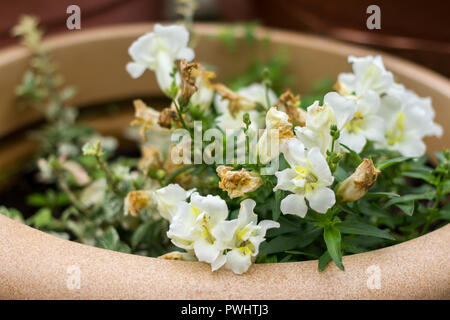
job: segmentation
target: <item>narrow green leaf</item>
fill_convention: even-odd
[[[425,181],[433,185],[435,177],[429,172],[425,172],[409,171],[405,171],[407,172],[403,172],[402,175],[407,177],[424,180]]]
[[[341,240],[341,234],[339,230],[333,225],[329,225],[324,228],[323,236],[327,247],[327,251],[337,266],[342,270],[344,270],[344,267],[342,263]]]
[[[391,166],[405,161],[411,159],[411,157],[396,157],[398,158],[393,158],[388,160],[382,161],[376,164],[376,168],[380,170],[383,170]]]
[[[346,234],[351,234],[371,236],[391,240],[396,240],[387,230],[382,230],[372,225],[367,224],[356,221],[345,221],[335,225],[340,232]]]
[[[347,146],[341,143],[339,144],[345,148],[345,149],[349,151],[353,158],[359,162],[357,163],[361,163],[362,161],[362,160],[358,153],[357,153],[353,150]]]
[[[373,197],[386,197],[391,198],[396,197],[400,197],[400,195],[396,193],[390,192],[369,192],[364,196]]]
[[[319,258],[318,263],[318,268],[320,272],[324,270],[326,266],[332,259],[328,252],[329,251],[325,251]]]
[[[280,208],[280,204],[282,195],[282,190],[277,190],[274,194],[274,204],[272,212],[272,218],[274,221],[278,221],[281,212]]]
[[[269,254],[278,253],[297,248],[305,247],[312,243],[321,233],[321,228],[315,227],[308,231],[300,233],[284,235],[281,235],[268,242],[264,242],[261,244],[260,251],[261,254]]]
[[[414,200],[410,200],[410,201],[403,203],[398,203],[394,205],[403,211],[403,212],[409,216],[412,216],[414,212]]]
[[[303,255],[309,257],[313,259],[317,259],[317,255],[314,254],[301,251],[291,250],[287,250],[289,251],[285,251],[285,253],[293,255]]]
[[[400,203],[408,202],[412,200],[432,200],[435,196],[436,192],[434,190],[419,194],[412,194],[404,195],[399,197],[393,198],[386,202],[384,205],[385,208],[395,204]]]

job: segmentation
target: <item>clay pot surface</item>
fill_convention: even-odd
[[[246,274],[239,276],[227,270],[211,271],[209,265],[197,262],[169,261],[114,252],[60,239],[6,218],[0,215],[0,298],[32,299],[406,299],[419,299],[450,298],[450,225],[416,239],[379,250],[344,257],[345,273],[332,264],[320,273],[317,269],[317,261],[253,265]],[[106,27],[53,37],[46,42],[67,83],[77,86],[78,93],[72,105],[81,106],[133,97],[161,95],[153,75],[149,71],[139,80],[132,80],[124,69],[129,59],[126,48],[140,35],[153,29],[151,24]],[[347,59],[348,55],[362,56],[376,52],[312,36],[274,30],[262,29],[261,33],[268,34],[272,42],[270,46],[259,43],[251,46],[239,39],[236,51],[230,53],[215,37],[221,28],[215,25],[200,24],[195,27],[199,38],[196,60],[217,66],[216,72],[222,80],[242,72],[254,58],[267,56],[285,49],[291,58],[288,67],[297,79],[291,90],[301,93],[307,92],[316,81],[325,75],[334,80],[339,72],[351,71]],[[431,96],[437,115],[437,120],[444,128],[444,136],[440,139],[426,139],[429,153],[449,146],[450,132],[446,124],[450,122],[450,84],[448,80],[426,69],[391,56],[383,54],[386,67],[394,73],[396,80],[423,96]],[[28,53],[22,48],[15,47],[0,51],[0,138],[7,139],[11,133],[22,129],[40,118],[40,114],[18,110],[14,103],[14,87],[19,83],[26,68]],[[5,169],[28,155],[32,149],[29,143],[21,140],[0,145],[0,169]],[[380,288],[374,288],[370,283],[374,270],[380,273]],[[80,274],[80,286],[74,288],[70,283],[74,270]]]

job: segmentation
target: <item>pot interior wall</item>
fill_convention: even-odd
[[[139,36],[152,30],[152,24],[140,24],[96,29],[64,34],[52,38],[46,42],[67,84],[74,85],[78,92],[72,104],[76,106],[83,106],[133,97],[150,96],[159,96],[160,92],[152,72],[146,72],[143,77],[133,81],[125,70],[125,65],[130,59],[127,52],[129,45]],[[301,94],[307,92],[316,81],[325,77],[333,79],[341,72],[350,71],[350,66],[347,62],[347,55],[360,55],[376,54],[376,52],[311,36],[277,31],[260,30],[259,35],[262,40],[250,44],[242,39],[238,39],[235,50],[230,51],[217,37],[221,28],[214,25],[199,24],[196,28],[198,46],[195,48],[197,61],[204,62],[216,67],[216,72],[220,80],[226,79],[243,71],[256,59],[263,59],[280,52],[286,53],[290,58],[288,65],[289,72],[295,75],[294,83],[291,89]],[[27,65],[27,50],[17,47],[0,51],[0,128],[0,138],[11,132],[24,127],[39,117],[37,113],[18,109],[15,102],[14,89],[20,82]],[[450,112],[447,106],[450,100],[450,85],[448,80],[420,67],[396,58],[383,54],[387,68],[392,70],[397,80],[423,96],[431,96],[438,116],[436,121],[444,126],[450,122]],[[442,139],[428,138],[426,142],[431,152],[439,150],[449,145],[450,133],[446,129]],[[268,36],[270,43],[265,40]]]

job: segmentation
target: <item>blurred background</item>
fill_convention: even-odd
[[[371,0],[321,0],[198,0],[199,7],[195,17],[196,21],[234,22],[253,21],[266,26],[305,32],[367,46],[399,56],[427,67],[450,78],[450,1],[430,0],[426,1],[418,0],[375,1]],[[10,37],[10,29],[22,14],[32,14],[39,17],[49,34],[66,31],[66,9],[69,5],[76,4],[81,8],[81,22],[82,30],[96,26],[121,23],[174,20],[178,17],[175,8],[177,0],[13,0],[0,0],[0,47],[14,44],[15,40]],[[366,21],[369,15],[366,11],[367,7],[374,4],[381,8],[381,30],[367,30]]]

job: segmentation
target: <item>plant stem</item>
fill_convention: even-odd
[[[117,182],[116,180],[110,171],[106,162],[102,160],[100,156],[99,155],[95,155],[96,159],[102,170],[104,172],[108,182],[111,186],[112,189],[115,194],[119,196],[123,196],[117,186]]]
[[[60,172],[56,171],[57,178],[58,182],[58,184],[62,190],[66,193],[73,205],[80,211],[85,214],[89,213],[87,209],[82,202],[78,200],[78,199],[72,191],[69,186],[64,180]]]

